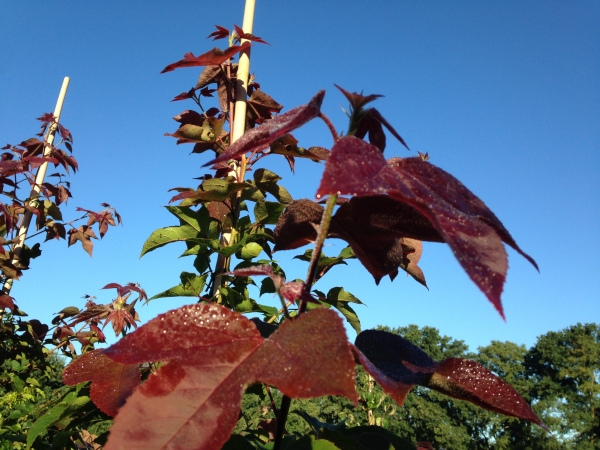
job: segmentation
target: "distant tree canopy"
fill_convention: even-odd
[[[528,422],[496,414],[459,400],[455,400],[424,388],[417,387],[410,392],[402,408],[398,407],[362,369],[358,373],[358,390],[361,397],[359,409],[342,397],[327,397],[311,400],[293,400],[291,409],[297,413],[288,421],[288,431],[306,431],[311,417],[325,423],[334,424],[344,420],[347,426],[374,424],[379,425],[412,442],[430,441],[436,449],[543,449],[570,449],[585,450],[600,449],[600,329],[598,324],[577,324],[566,329],[541,335],[532,349],[510,342],[495,341],[472,354],[463,341],[441,335],[437,329],[430,327],[419,328],[415,325],[392,329],[383,326],[379,328],[402,336],[420,347],[437,360],[453,357],[470,358],[482,364],[512,385],[531,405],[553,435]],[[256,425],[268,417],[260,414],[258,406],[253,412]],[[245,403],[258,400],[251,394],[246,396]]]

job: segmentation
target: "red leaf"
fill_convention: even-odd
[[[236,276],[248,277],[249,276],[268,276],[274,279],[273,277],[282,278],[276,275],[275,276],[272,266],[268,265],[256,265],[258,266],[253,266],[245,268],[235,270],[229,273],[230,274]]]
[[[531,409],[525,400],[509,385],[480,364],[473,361],[460,358],[450,358],[439,363],[429,382],[428,387],[452,397],[468,401],[483,408],[503,414],[520,418],[536,424],[547,430],[540,420]]]
[[[187,100],[185,99],[193,98],[195,93],[196,88],[193,88],[186,92],[183,92],[172,99],[171,102],[178,101]]]
[[[218,25],[215,25],[217,29],[217,31],[215,31],[208,36],[207,39],[213,36],[213,40],[221,39],[225,38],[229,36],[229,31],[228,29]]]
[[[365,95],[347,91],[342,88],[336,84],[334,84],[343,94],[347,98],[351,105],[354,110],[359,110],[363,108],[367,104],[383,96],[378,94]]]
[[[234,24],[234,27],[237,35],[242,39],[246,39],[250,41],[257,42],[269,45],[268,42],[264,41],[263,39],[259,37],[249,33],[245,33],[241,28]]]
[[[387,195],[411,206],[426,218],[450,247],[469,276],[484,293],[504,318],[500,297],[505,279],[507,268],[507,258],[502,241],[514,248],[537,268],[535,261],[521,250],[502,224],[483,202],[454,177],[441,169],[419,158],[392,159],[386,162],[378,148],[352,136],[346,136],[335,143],[327,162],[317,197],[333,193],[363,196],[376,195]]]
[[[2,294],[4,295],[0,295],[0,310],[9,309],[12,313],[14,310],[15,306],[12,297],[6,294]]]
[[[337,212],[333,216],[328,236],[342,239],[349,243],[357,257],[378,282],[386,275],[394,277],[399,266],[419,282],[426,286],[424,275],[417,265],[422,250],[420,241],[408,238],[416,236],[421,239],[443,242],[439,234],[420,213],[407,205],[385,196],[355,197],[341,205]],[[316,229],[320,223],[324,208],[308,199],[291,201],[281,215],[274,231],[275,250],[286,250],[293,249],[314,241],[317,235]]]
[[[438,363],[417,347],[402,337],[391,333],[375,330],[367,330],[357,336],[355,353],[365,368],[394,400],[401,405],[410,389],[415,385],[424,386],[455,398],[468,401],[483,408],[499,413],[520,418],[536,424],[546,429],[524,399],[508,384],[481,365],[473,361],[460,358],[449,358]]]
[[[98,239],[93,231],[89,226],[84,225],[76,229],[70,229],[68,232],[69,236],[68,245],[69,246],[73,245],[76,241],[80,241],[84,250],[92,257],[93,243],[91,242],[91,238]]]
[[[81,356],[66,368],[63,374],[63,382],[68,385],[73,385],[87,381],[92,381],[90,392],[91,397],[95,405],[102,411],[111,416],[115,416],[120,408],[140,383],[141,379],[139,367],[137,364],[128,365],[115,362],[103,354],[103,350],[95,350]]]
[[[325,395],[344,395],[356,401],[354,363],[341,319],[332,310],[320,309],[304,314],[293,321],[286,321],[266,340],[262,338],[253,323],[239,314],[214,304],[189,305],[159,316],[133,332],[105,351],[106,355],[123,364],[137,364],[147,361],[168,361],[138,389],[121,409],[112,428],[106,449],[125,448],[132,449],[219,449],[227,440],[237,421],[243,392],[247,385],[260,382],[276,386],[284,394],[293,397],[313,397]]]
[[[196,57],[190,52],[186,53],[183,59],[177,62],[171,64],[164,68],[161,73],[169,72],[179,68],[188,67],[219,65],[223,63],[239,52],[251,46],[251,42],[245,42],[238,46],[232,46],[224,51],[216,48]]]
[[[307,199],[295,200],[288,204],[278,220],[274,233],[275,246],[273,251],[294,249],[313,242],[316,238],[316,231],[315,227],[319,225],[324,211],[323,207],[312,201]]]
[[[320,112],[320,108],[326,91],[320,91],[306,104],[295,108],[277,117],[266,121],[258,127],[248,131],[222,154],[217,158],[210,161],[203,166],[205,166],[232,159],[235,159],[248,152],[252,152],[261,150],[267,147],[269,143],[303,125],[314,118],[319,116]]]

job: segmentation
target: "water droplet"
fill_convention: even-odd
[[[163,330],[163,333],[166,333],[166,330]]]
[[[200,322],[201,325],[205,323],[204,322],[202,319]]]
[[[183,325],[186,326],[187,324],[186,320],[185,322],[184,320]]]
[[[217,317],[216,314],[213,314],[212,317],[214,319]]]
[[[337,195],[340,195],[341,193],[341,191],[337,191]]]

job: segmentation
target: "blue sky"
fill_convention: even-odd
[[[493,210],[520,245],[540,265],[540,274],[513,250],[508,250],[510,267],[503,296],[506,324],[462,270],[445,244],[426,244],[422,264],[430,290],[402,276],[376,286],[369,274],[356,262],[332,271],[319,288],[343,285],[369,306],[356,308],[365,329],[381,323],[393,327],[412,324],[437,326],[442,333],[467,342],[473,349],[499,339],[532,345],[536,336],[580,322],[600,322],[600,153],[600,3],[593,1],[567,2],[477,2],[291,1],[258,0],[254,32],[273,45],[257,45],[252,48],[251,67],[263,89],[288,109],[305,102],[320,89],[327,89],[323,110],[341,131],[347,126],[341,108],[347,105],[332,83],[349,90],[386,95],[375,105],[411,146],[410,154],[390,138],[386,156],[414,156],[416,151],[429,152],[432,162],[456,176]],[[53,109],[64,75],[72,78],[61,121],[74,135],[74,153],[82,169],[71,179],[74,198],[68,203],[72,218],[76,206],[94,209],[103,201],[115,206],[125,219],[123,227],[111,229],[103,241],[95,243],[94,258],[64,243],[50,242],[12,291],[22,309],[34,317],[49,321],[51,314],[69,305],[83,306],[83,294],[97,295],[100,302],[110,302],[112,293],[98,290],[108,282],[139,282],[151,296],[178,283],[179,272],[192,269],[190,258],[177,260],[183,246],[170,245],[139,259],[141,246],[153,230],[176,223],[165,210],[173,186],[195,186],[193,178],[202,175],[207,155],[189,155],[192,146],[175,146],[175,139],[163,136],[178,127],[171,117],[194,105],[169,100],[196,84],[198,67],[158,75],[164,66],[181,58],[185,52],[203,53],[215,45],[205,38],[217,24],[231,28],[242,23],[243,1],[207,3],[187,1],[165,2],[59,2],[49,9],[45,2],[1,2],[0,57],[0,140],[15,144],[34,135],[39,128],[34,118]],[[263,159],[268,167],[281,175],[294,198],[314,197],[323,166],[299,160],[293,177],[282,158]],[[302,146],[331,146],[331,138],[323,124],[314,122],[295,134]],[[146,320],[187,301],[157,300],[138,312]],[[277,254],[290,278],[304,278],[306,265],[287,261],[292,255]],[[336,241],[325,251],[338,252]]]

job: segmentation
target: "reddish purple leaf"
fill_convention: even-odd
[[[178,101],[187,100],[185,99],[193,98],[195,93],[196,88],[193,88],[186,92],[183,92],[172,99],[171,102]]]
[[[282,278],[274,274],[272,266],[268,265],[256,265],[258,266],[253,266],[245,268],[235,270],[229,273],[230,275],[246,277],[251,276],[268,276],[271,278],[277,277]]]
[[[125,401],[140,384],[141,380],[140,372],[138,364],[127,365],[115,362],[103,354],[103,350],[95,350],[79,357],[64,370],[63,377],[63,382],[68,385],[73,385],[87,381],[92,381],[90,395],[95,405],[102,411],[111,416],[115,416]]]
[[[92,257],[93,245],[91,238],[98,239],[90,226],[84,225],[76,229],[70,229],[68,232],[69,236],[68,245],[69,246],[73,245],[76,241],[80,241],[84,250]]]
[[[6,294],[2,294],[1,296],[0,294],[0,310],[3,312],[4,309],[9,309],[12,313],[14,310],[15,306],[12,297]]]
[[[219,65],[223,63],[239,52],[251,46],[250,42],[245,42],[238,46],[233,46],[223,51],[217,48],[216,48],[196,57],[190,52],[186,53],[183,60],[173,63],[164,68],[161,73],[169,72],[179,68],[215,65]]]
[[[269,45],[268,42],[264,41],[263,39],[259,37],[249,33],[245,33],[241,28],[234,24],[234,27],[237,35],[242,39],[246,39],[250,41],[257,42]]]
[[[443,242],[439,234],[422,215],[408,205],[384,196],[356,197],[342,204],[332,219],[328,236],[342,239],[349,243],[355,254],[361,262],[374,277],[377,283],[386,275],[395,276],[399,267],[403,269],[419,282],[426,286],[424,275],[417,265],[422,250],[420,242],[410,237]],[[320,223],[324,208],[308,199],[290,202],[280,217],[274,232],[275,250],[284,250],[293,249],[314,241],[317,235],[316,229]]]
[[[293,397],[313,397],[325,395],[343,395],[356,402],[354,361],[341,319],[332,310],[320,309],[305,314],[292,321],[286,321],[266,340],[261,337],[254,324],[243,316],[214,304],[202,304],[183,307],[157,317],[106,350],[105,354],[123,364],[136,364],[149,361],[162,361],[167,362],[134,393],[116,417],[106,448],[151,449],[219,449],[227,440],[237,421],[243,392],[247,385],[260,382],[275,386],[286,395]]]
[[[217,25],[215,25],[217,29],[217,30],[210,34],[207,38],[213,37],[213,40],[216,40],[225,38],[229,36],[229,31],[227,28]]]
[[[306,288],[305,282],[299,282],[295,281],[293,282],[289,282],[282,286],[280,290],[280,295],[287,300],[291,302],[295,302],[298,300],[302,300],[313,303],[318,303],[318,301],[310,294],[310,290]]]
[[[313,242],[316,238],[316,231],[315,227],[320,224],[324,209],[322,206],[308,199],[302,199],[300,200],[295,200],[288,204],[283,212],[280,216],[274,231],[274,236],[275,244],[274,251],[283,250],[291,250]]]
[[[474,361],[458,358],[449,358],[439,363],[429,382],[428,387],[452,397],[468,401],[483,408],[502,414],[517,417],[534,423],[549,431],[532,410],[526,401],[507,383],[502,380],[487,369]]]
[[[266,121],[258,127],[248,131],[239,139],[233,144],[219,157],[208,162],[204,166],[238,158],[245,153],[257,151],[264,149],[274,140],[298,128],[314,118],[319,116],[320,112],[320,108],[326,91],[320,91],[306,104],[295,108],[277,117]]]
[[[383,331],[367,330],[357,336],[355,353],[365,368],[398,404],[402,405],[406,395],[414,385],[424,386],[455,398],[468,401],[483,408],[499,413],[520,418],[536,424],[546,429],[527,403],[510,385],[476,362],[460,358],[450,358],[437,363],[419,348],[400,336]]]
[[[377,94],[365,95],[347,91],[336,84],[334,84],[343,94],[347,98],[351,105],[354,110],[358,110],[362,109],[367,104],[383,96],[384,95]]]
[[[352,136],[347,136],[337,141],[327,162],[317,197],[334,193],[358,196],[387,195],[412,207],[425,217],[449,246],[469,276],[484,293],[504,318],[500,297],[505,279],[507,268],[507,258],[502,241],[514,248],[537,268],[535,261],[521,250],[502,224],[484,203],[455,178],[441,169],[419,158],[394,158],[386,162],[378,148]]]

